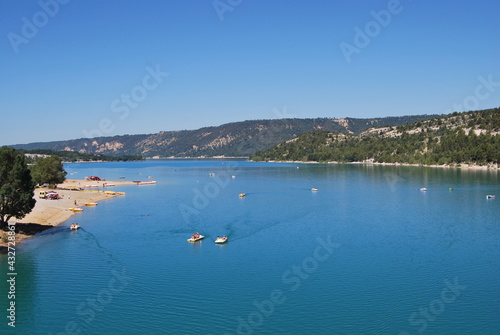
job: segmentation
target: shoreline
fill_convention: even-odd
[[[404,163],[395,163],[373,162],[355,162],[355,164],[375,165],[398,166],[424,167],[439,168],[458,169],[473,170],[498,171],[500,167],[498,164],[483,165],[479,165],[463,163],[451,165],[446,164],[442,165],[433,164],[431,165],[416,164]]]
[[[125,194],[119,194],[114,192],[124,193],[114,189],[119,186],[136,185],[131,181],[95,181],[72,179],[67,179],[64,183],[58,184],[55,190],[62,199],[56,200],[40,199],[39,196],[40,191],[47,191],[50,189],[44,188],[35,188],[34,193],[34,197],[37,201],[32,211],[20,220],[11,217],[10,223],[16,222],[16,236],[15,240],[16,246],[23,241],[33,236],[38,232],[60,225],[71,218],[76,215],[81,215],[83,214],[71,211],[68,208],[77,207],[82,207],[85,212],[85,203],[93,202],[98,203],[104,200],[113,198]],[[99,185],[98,189],[87,188],[83,190],[77,190],[77,188],[82,188],[86,185]],[[0,239],[0,252],[8,246],[8,243]],[[116,185],[115,186],[103,187],[104,183]],[[2,236],[8,231],[1,231]],[[75,207],[75,199],[77,204]]]
[[[438,168],[458,169],[473,170],[496,171],[500,170],[500,164],[480,165],[473,165],[465,163],[458,164],[452,165],[439,165],[435,164],[431,165],[416,164],[404,163],[394,163],[378,162],[368,161],[346,162],[341,162],[331,161],[327,162],[307,161],[277,161],[273,160],[263,161],[258,161],[250,160],[248,161],[257,162],[282,163],[310,164],[332,164],[345,165],[363,165],[368,166],[372,165],[391,166],[425,167]]]
[[[227,156],[222,155],[218,156],[213,156],[185,157],[180,157],[172,156],[164,157],[156,156],[150,157],[146,157],[145,160],[222,160],[226,159],[235,160],[248,160],[249,156]]]

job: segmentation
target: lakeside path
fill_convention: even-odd
[[[42,231],[53,226],[57,226],[70,218],[75,214],[84,215],[85,209],[85,203],[92,202],[96,202],[122,195],[108,193],[110,192],[120,192],[119,186],[130,185],[136,185],[131,181],[95,181],[68,179],[63,183],[58,185],[57,192],[62,199],[56,200],[39,199],[39,191],[47,191],[50,189],[44,188],[36,188],[34,192],[34,197],[37,201],[35,206],[32,211],[21,220],[11,218],[10,223],[16,222],[16,245],[20,242],[33,235],[38,231]],[[68,209],[72,207],[82,207],[84,213],[76,213]],[[68,190],[71,188],[82,188],[87,185],[98,185],[99,187],[86,188],[86,190]],[[7,243],[0,239],[0,247],[6,247]],[[103,187],[103,184],[113,184],[113,187]],[[1,236],[6,232],[0,231]],[[75,199],[77,204],[75,206]]]

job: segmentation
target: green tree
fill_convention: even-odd
[[[0,228],[6,229],[8,220],[14,217],[18,219],[22,218],[32,210],[35,205],[36,201],[33,197],[34,195],[34,184],[29,170],[26,163],[24,154],[18,154],[13,148],[5,147],[0,147]]]
[[[60,157],[54,156],[49,156],[51,157],[37,159],[31,169],[31,172],[34,182],[41,185],[45,183],[52,184],[58,184],[64,182],[66,174],[67,174],[63,167],[62,161]]]

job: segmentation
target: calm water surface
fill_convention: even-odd
[[[260,163],[234,161],[161,161],[66,164],[66,169],[75,179],[94,174],[113,181],[123,176],[128,180],[146,180],[153,175],[156,185],[115,187],[128,195],[103,201],[97,207],[88,208],[65,223],[25,243],[17,252],[16,311],[17,315],[15,332],[7,326],[7,258],[0,255],[2,334],[348,334],[500,334],[500,200],[486,200],[485,194],[500,194],[500,180],[497,172],[378,166]],[[202,242],[193,244],[185,241],[196,230],[207,237]],[[229,244],[214,245],[217,235],[229,235]],[[83,229],[71,232],[67,226],[77,221]],[[418,191],[420,187],[427,187],[427,192]]]

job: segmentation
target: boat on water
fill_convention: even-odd
[[[70,230],[76,230],[80,228],[80,225],[76,224],[71,224],[70,226]]]
[[[191,238],[187,239],[188,242],[196,242],[201,240],[204,239],[204,236],[199,234],[193,234]]]
[[[311,188],[311,191],[315,192],[319,190],[316,188]]]
[[[87,207],[93,206],[97,206],[97,203],[95,202],[89,202],[84,204],[86,205],[84,206],[89,206]]]
[[[216,244],[222,244],[227,243],[228,239],[228,236],[223,236],[221,237],[217,237],[217,239],[215,241]]]
[[[146,185],[155,184],[158,182],[154,181],[140,181],[135,183],[138,185]]]
[[[421,190],[419,191],[423,191],[423,192],[427,191],[427,188],[423,187],[419,189]]]
[[[241,198],[245,197],[247,195],[244,193],[240,193],[239,196]]]
[[[73,207],[68,209],[68,210],[75,212],[81,212],[84,210],[80,207]]]
[[[495,199],[495,195],[486,195],[486,199]]]

